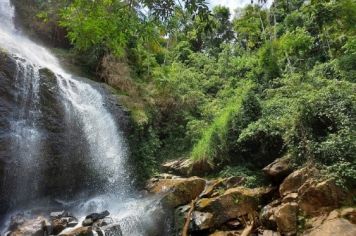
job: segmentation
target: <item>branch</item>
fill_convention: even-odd
[[[247,236],[251,235],[251,231],[252,231],[254,225],[254,221],[253,221],[249,224],[247,224],[247,225],[243,231],[241,235],[242,236]]]
[[[198,199],[197,197],[196,199],[191,202],[191,206],[189,211],[188,211],[186,219],[182,232],[182,236],[188,236],[189,225],[191,217],[191,215],[194,210],[195,204]]]

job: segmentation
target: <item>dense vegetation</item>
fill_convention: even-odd
[[[78,63],[83,65],[113,87],[124,105],[130,110],[135,127],[131,137],[133,158],[141,165],[141,173],[154,173],[161,162],[170,159],[185,157],[197,162],[205,162],[215,171],[224,175],[253,173],[279,157],[289,157],[297,167],[306,163],[314,163],[336,178],[344,187],[354,187],[356,174],[355,88],[356,72],[356,2],[352,0],[275,0],[270,8],[263,7],[263,2],[259,1],[242,9],[237,9],[233,15],[227,7],[217,6],[210,11],[204,0],[166,1],[71,0],[55,4],[49,1],[38,1],[41,11],[37,16],[43,20],[54,19],[66,30]]]

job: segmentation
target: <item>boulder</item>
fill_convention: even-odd
[[[99,220],[103,219],[109,215],[111,214],[106,210],[107,211],[104,211],[100,213],[93,213],[87,216],[86,217],[84,221],[82,223],[83,226],[89,226],[93,224],[95,222]]]
[[[266,228],[272,230],[276,230],[277,228],[277,226],[275,216],[275,211],[277,210],[277,206],[281,203],[280,199],[278,199],[274,201],[265,206],[261,209],[260,216],[260,220],[262,225]]]
[[[68,212],[63,210],[64,211],[51,212],[50,215],[52,230],[52,234],[56,235],[58,234],[66,228],[69,227],[73,227],[77,225],[78,224],[78,220],[72,214]]]
[[[212,196],[214,192],[221,190],[219,189],[224,189],[224,182],[223,184],[224,179],[217,179],[215,180],[208,181],[207,180],[205,189],[201,195],[201,197],[207,198]]]
[[[241,228],[243,225],[240,220],[236,219],[232,220],[230,220],[225,223],[224,226],[225,228],[226,226],[229,230],[233,230]]]
[[[63,211],[51,212],[50,214],[50,218],[53,219],[65,217],[70,215],[69,213],[64,210]]]
[[[154,176],[154,177],[158,179],[172,179],[179,178],[181,177],[172,174],[162,173]]]
[[[214,224],[213,219],[213,214],[212,214],[208,212],[204,212],[194,211],[192,214],[193,231],[194,230],[203,230],[211,228]]]
[[[18,213],[18,214],[11,216],[10,221],[10,222],[8,230],[10,230],[11,231],[16,229],[21,225],[25,223],[26,219],[24,215],[24,213]]]
[[[275,161],[263,168],[263,171],[265,175],[275,182],[277,182],[279,183],[292,172],[292,169],[290,163],[290,158],[286,157],[284,158],[279,158],[275,160]]]
[[[63,217],[61,218],[55,218],[51,220],[51,223],[53,230],[52,234],[56,235],[58,234],[66,228],[69,227],[73,227],[77,225],[78,224],[78,220],[74,217]]]
[[[318,172],[315,168],[311,167],[305,167],[295,171],[286,177],[280,186],[279,190],[281,197],[283,197],[290,193],[294,193],[299,191],[297,190],[303,185],[306,180],[317,175],[319,173]]]
[[[322,224],[318,227],[314,228],[310,230],[303,235],[307,236],[342,236],[352,236],[356,235],[356,225],[343,218],[334,218],[336,219],[327,220]]]
[[[285,203],[278,207],[274,213],[278,229],[278,231],[282,233],[284,235],[295,235],[297,231],[297,223],[298,205],[295,203]]]
[[[298,193],[290,193],[285,196],[284,197],[282,200],[282,203],[292,202],[296,202],[298,198]]]
[[[299,188],[298,193],[298,202],[300,209],[306,213],[304,214],[311,215],[316,215],[322,212],[329,212],[334,209],[338,208],[341,203],[345,198],[345,194],[341,188],[337,186],[333,180],[328,180],[320,182],[312,178],[307,181]]]
[[[243,231],[215,231],[215,232],[209,235],[210,236],[240,236],[242,232]]]
[[[51,234],[52,229],[49,223],[46,218],[45,218],[41,216],[36,217],[38,218],[28,219],[20,215],[17,215],[17,216],[11,219],[8,236],[21,236],[25,235],[38,236],[48,235]]]
[[[84,219],[82,223],[82,226],[89,226],[93,225],[94,222],[93,219],[89,218],[88,219]]]
[[[329,214],[323,214],[309,218],[308,219],[306,222],[306,227],[314,229],[320,227],[324,222],[337,219],[338,218],[343,218],[347,220],[351,223],[354,224],[356,223],[355,220],[356,208],[348,207],[349,208],[344,208],[331,211]]]
[[[264,230],[262,236],[280,236],[280,234],[281,233],[277,232],[270,230]]]
[[[122,232],[121,228],[119,224],[110,224],[112,225],[108,225],[101,228],[101,230],[102,233],[103,231],[103,236],[105,235],[106,236],[121,236],[123,235]],[[99,232],[100,232],[100,231],[98,231],[97,231],[100,236]]]
[[[201,197],[207,198],[208,197],[213,197],[219,195],[227,189],[235,187],[237,187],[242,184],[244,183],[245,179],[244,177],[238,176],[232,176],[234,177],[224,178],[225,179],[220,178],[215,180],[209,181],[206,183],[206,187],[204,191],[201,195]]]
[[[232,176],[234,177],[230,177],[223,180],[223,183],[224,185],[227,189],[240,186],[241,185],[245,182],[245,178],[240,176]]]
[[[182,206],[176,208],[174,214],[174,235],[180,235],[182,231],[183,227],[185,223],[187,214],[191,206],[189,205],[191,204]]]
[[[228,189],[225,193],[217,197],[211,198],[204,198],[199,200],[196,205],[197,210],[204,212],[210,212],[213,216],[214,225],[218,226],[232,219],[235,219],[240,216],[249,215],[253,215],[257,212],[258,206],[262,199],[262,198],[271,193],[272,189],[270,188],[258,188],[252,189],[241,187],[236,188]]]
[[[195,162],[189,159],[180,159],[178,160],[169,161],[161,165],[163,171],[172,174],[174,174],[182,176],[191,176],[195,175],[200,176],[208,173],[212,171],[212,167],[206,162],[205,161]]]
[[[183,176],[188,176],[189,173],[191,168],[191,163],[193,163],[189,160],[180,159],[178,160],[169,161],[161,165],[163,171],[166,172],[176,174]]]
[[[205,187],[206,181],[203,179],[196,177],[190,177],[192,178],[168,179],[161,179],[153,182],[151,181],[147,186],[148,191],[152,193],[159,194],[163,194],[164,196],[162,200],[164,204],[166,204],[172,207],[175,207],[189,203],[196,198],[201,194]]]
[[[356,208],[349,207],[349,208],[342,209],[340,212],[340,216],[350,221],[351,223],[356,224]]]
[[[92,227],[78,227],[80,228],[75,228],[71,230],[66,230],[59,235],[61,236],[94,236],[95,234],[92,229]]]
[[[93,223],[93,227],[101,227],[114,224],[114,220],[112,218],[106,217],[102,219],[100,219],[98,220]]]

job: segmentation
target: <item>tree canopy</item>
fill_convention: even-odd
[[[68,36],[78,57],[85,58],[91,70],[115,88],[130,111],[137,126],[135,135],[137,148],[133,154],[141,162],[145,169],[154,170],[158,163],[168,158],[185,157],[197,161],[208,161],[210,165],[223,169],[227,166],[242,166],[252,170],[257,169],[279,157],[291,155],[297,166],[310,160],[348,181],[355,176],[355,136],[356,20],[356,2],[352,0],[275,0],[269,9],[264,6],[265,1],[253,1],[250,5],[232,12],[228,7],[220,6],[210,9],[204,0],[137,1],[101,0],[73,0],[64,3],[58,10],[60,24],[68,31]],[[341,166],[347,166],[351,170],[346,177],[341,172]]]

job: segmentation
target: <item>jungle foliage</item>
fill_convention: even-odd
[[[103,71],[126,66],[130,69],[127,76],[118,76],[111,83],[133,115],[135,130],[132,139],[135,145],[132,149],[133,155],[142,166],[143,173],[153,173],[163,160],[180,157],[191,158],[195,161],[205,161],[219,169],[225,168],[243,170],[246,166],[251,170],[259,169],[279,157],[291,155],[296,165],[302,165],[307,162],[317,162],[338,176],[341,184],[355,183],[356,147],[355,119],[356,103],[355,93],[356,67],[356,2],[352,0],[275,0],[270,8],[263,7],[263,0],[232,13],[227,7],[217,6],[210,11],[204,0],[166,1],[71,0],[61,6],[58,11],[60,25],[66,29],[74,50],[100,78]],[[110,55],[112,63],[102,63]]]

